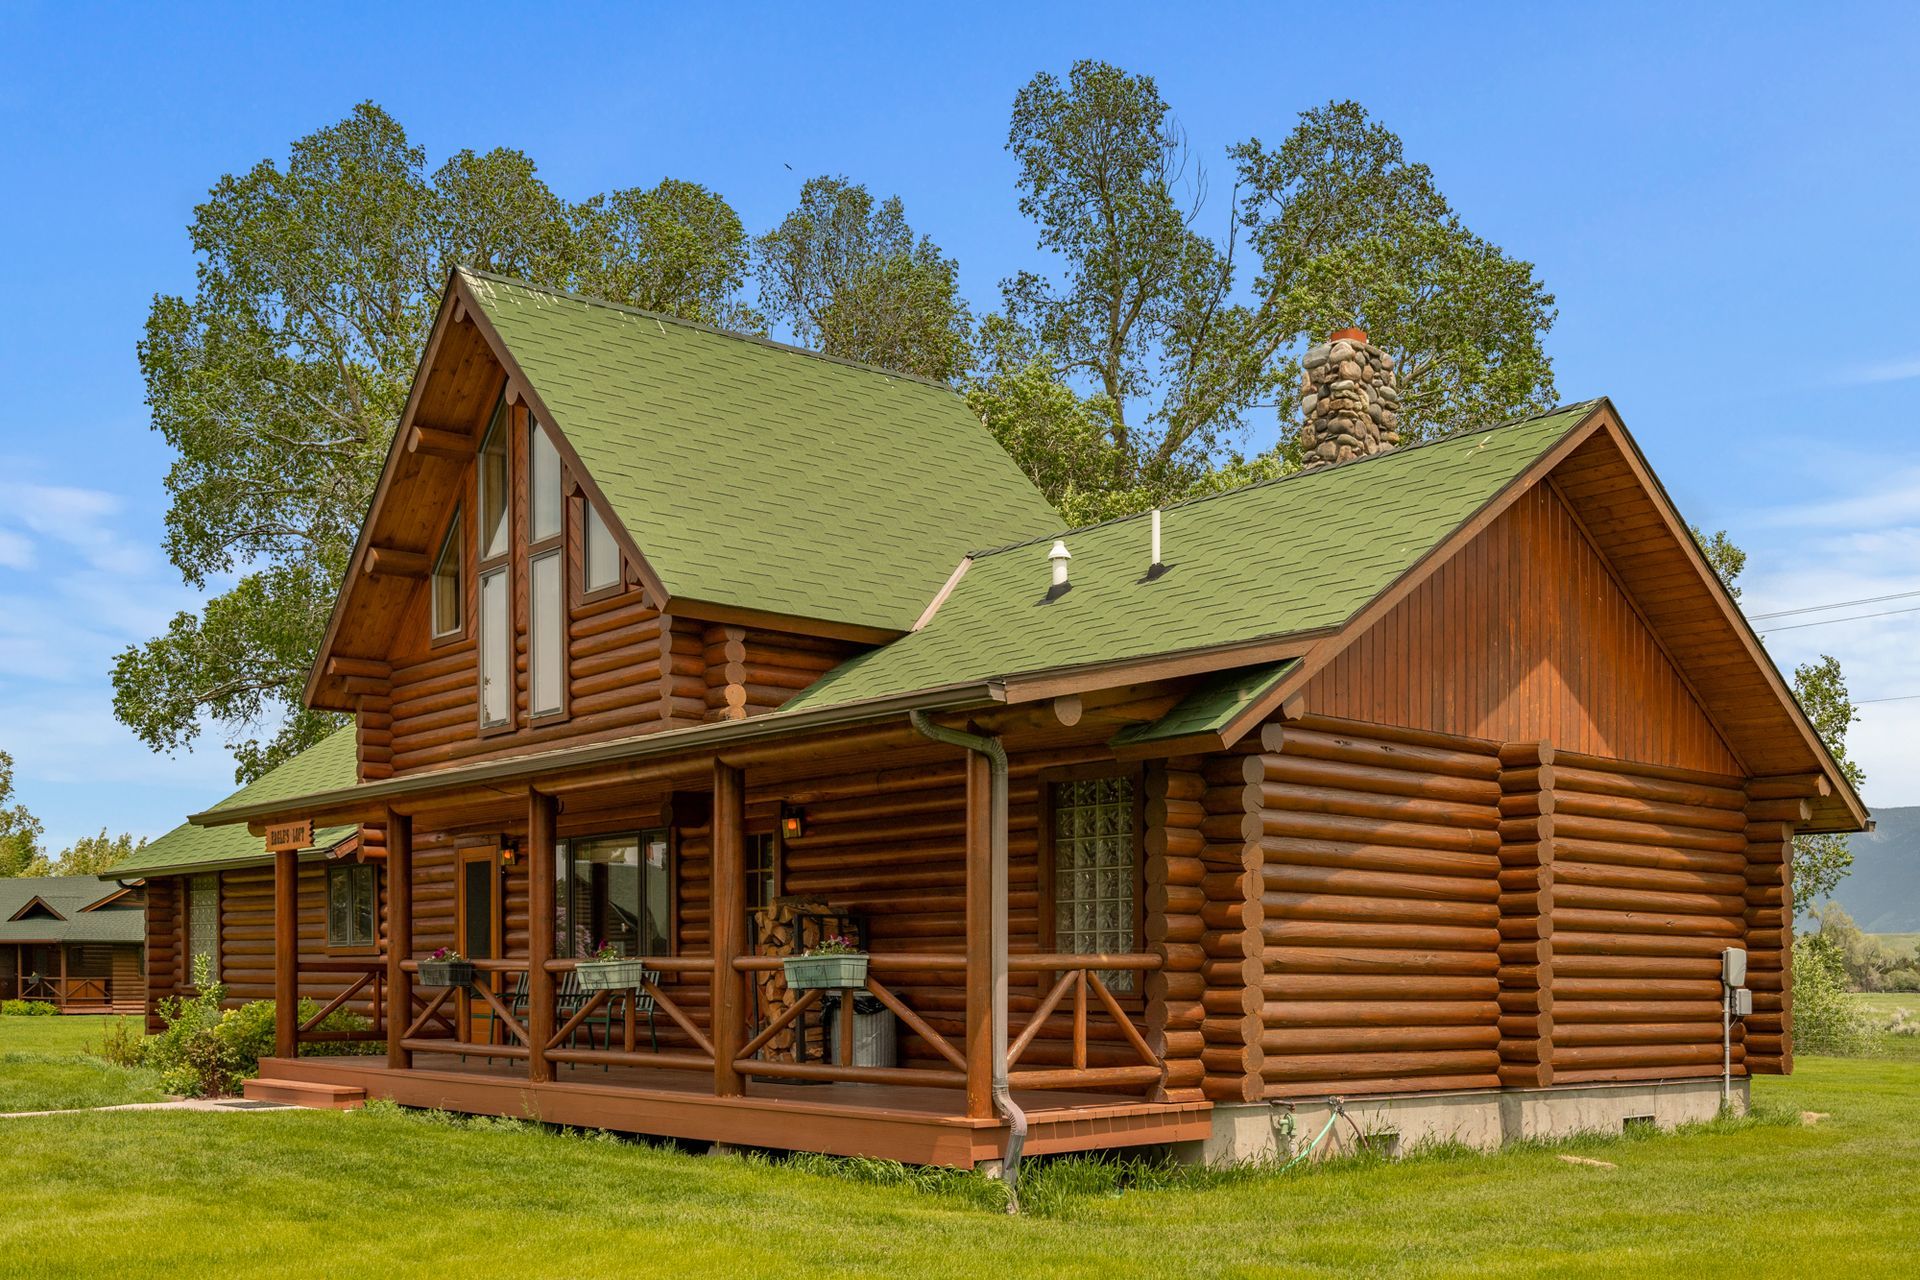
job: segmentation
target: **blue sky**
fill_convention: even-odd
[[[209,6],[184,16],[13,1],[0,10],[0,152],[10,194],[0,205],[11,304],[0,308],[0,369],[10,396],[0,440],[0,746],[15,756],[21,797],[45,819],[53,848],[99,826],[155,835],[228,789],[232,767],[215,741],[177,758],[153,757],[111,718],[111,656],[195,601],[159,550],[167,449],[148,428],[134,350],[151,295],[192,287],[186,224],[209,185],[372,98],[397,115],[435,163],[459,147],[521,147],[566,197],[675,176],[713,185],[759,230],[785,212],[805,176],[837,171],[904,199],[912,222],[960,260],[966,293],[990,306],[999,278],[1036,260],[1002,145],[1012,95],[1034,72],[1097,56],[1154,76],[1222,189],[1227,145],[1253,134],[1277,141],[1303,107],[1353,96],[1399,132],[1476,231],[1535,263],[1560,304],[1549,346],[1564,399],[1611,394],[1686,515],[1748,547],[1747,603],[1754,613],[1920,588],[1920,459],[1913,448],[1920,377],[1920,262],[1914,232],[1920,10],[1898,6],[1178,6],[1125,4],[908,7],[567,5],[539,15],[516,7]],[[1780,633],[1768,641],[1785,666],[1826,649],[1843,658],[1858,698],[1920,694],[1918,613]],[[1855,738],[1871,804],[1920,803],[1920,700],[1869,704]]]

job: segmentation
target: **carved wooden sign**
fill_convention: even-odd
[[[313,827],[310,818],[296,822],[277,823],[268,825],[265,838],[266,848],[270,852],[295,851],[311,847],[313,843]]]

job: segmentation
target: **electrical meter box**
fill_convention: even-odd
[[[1733,990],[1733,1015],[1737,1018],[1744,1018],[1751,1015],[1753,1011],[1753,992],[1743,987]]]
[[[1745,985],[1747,973],[1747,951],[1739,948],[1728,948],[1722,951],[1722,980],[1725,985],[1732,987],[1741,987]]]

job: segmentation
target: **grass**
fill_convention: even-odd
[[[105,1016],[0,1016],[0,1113],[103,1106],[165,1099],[150,1072],[117,1067],[87,1052],[99,1044],[108,1024],[116,1020]]]
[[[1920,1061],[1805,1059],[1793,1077],[1757,1081],[1758,1119],[1714,1123],[1677,1135],[1592,1138],[1483,1156],[1437,1149],[1391,1165],[1333,1164],[1302,1173],[1159,1177],[1166,1189],[1118,1191],[1112,1173],[1084,1161],[1037,1164],[1027,1197],[1046,1210],[1011,1222],[987,1207],[992,1193],[970,1175],[905,1174],[870,1162],[719,1160],[626,1142],[554,1135],[525,1125],[439,1122],[387,1107],[359,1113],[124,1113],[9,1121],[0,1153],[0,1184],[14,1188],[14,1205],[0,1220],[0,1275],[97,1273],[308,1275],[322,1257],[330,1274],[422,1276],[468,1272],[618,1276],[653,1267],[687,1275],[829,1274],[1188,1275],[1392,1274],[1783,1275],[1845,1268],[1851,1277],[1912,1273],[1911,1241],[1920,1221]],[[1565,1151],[1614,1162],[1612,1170],[1560,1161]],[[1813,1127],[1797,1122],[1802,1109],[1831,1113]]]

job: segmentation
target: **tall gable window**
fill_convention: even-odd
[[[511,441],[508,426],[511,415],[503,395],[485,435],[477,458],[478,642],[480,722],[484,729],[510,726],[513,716],[514,678],[512,663],[513,637],[510,574]]]
[[[560,456],[548,432],[529,414],[528,419],[529,498],[528,521],[529,716],[537,717],[557,714],[564,710],[565,574],[563,479]]]
[[[462,628],[462,548],[460,539],[462,511],[456,507],[432,570],[432,638],[439,639],[458,634]]]
[[[480,559],[486,560],[505,555],[508,550],[510,487],[509,434],[506,427],[510,412],[503,397],[496,409],[480,448],[478,464],[479,516],[478,542]]]
[[[1134,786],[1131,777],[1109,776],[1053,782],[1048,795],[1054,949],[1065,954],[1119,954],[1136,949],[1138,872]],[[1102,980],[1115,991],[1134,989],[1132,971],[1102,972]]]
[[[620,583],[621,561],[620,551],[609,526],[597,507],[590,500],[584,502],[584,527],[583,542],[584,564],[583,583],[585,591],[591,593],[613,588]]]

